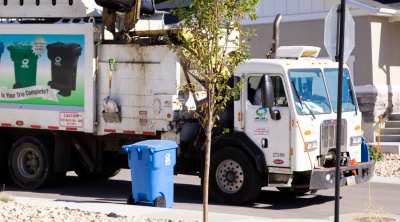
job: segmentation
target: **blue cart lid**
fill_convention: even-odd
[[[134,144],[128,145],[123,146],[122,149],[123,149],[127,152],[131,149],[153,149],[154,152],[157,152],[170,149],[176,149],[178,146],[176,142],[175,141],[165,140],[148,140],[140,142]]]

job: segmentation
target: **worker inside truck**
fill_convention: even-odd
[[[261,105],[261,76],[252,76],[248,78],[248,98],[252,105]],[[287,106],[288,103],[285,94],[283,83],[281,77],[277,76],[272,76],[271,79],[273,83],[274,89],[275,106]],[[258,85],[256,89],[252,88],[252,87],[256,85]]]

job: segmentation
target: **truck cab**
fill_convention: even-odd
[[[246,81],[240,96],[234,97],[234,132],[230,142],[217,143],[222,146],[242,147],[243,153],[252,153],[249,158],[255,161],[255,166],[261,174],[255,181],[261,180],[262,185],[275,186],[281,191],[298,192],[303,193],[311,190],[315,192],[320,189],[334,188],[334,180],[336,148],[338,76],[338,63],[316,58],[320,49],[316,47],[299,46],[281,47],[277,50],[277,59],[252,59],[239,66],[234,75],[235,82]],[[374,162],[351,165],[350,161],[361,162],[361,113],[358,108],[348,68],[345,64],[343,79],[341,146],[340,161],[342,169],[341,186],[352,185],[353,181],[360,183],[369,180],[372,176]],[[230,161],[224,160],[217,166],[211,169],[216,171],[216,184],[227,193],[235,191],[239,192],[244,187],[246,182],[239,182],[246,177],[241,176],[246,164],[241,164],[234,156]],[[238,170],[230,170],[223,166],[226,163],[234,165]],[[259,102],[267,100],[270,105]],[[217,173],[226,170],[226,174]],[[229,178],[240,178],[235,180]]]

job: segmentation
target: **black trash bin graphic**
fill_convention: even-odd
[[[82,48],[80,44],[74,43],[64,43],[58,42],[51,44],[47,45],[48,57],[51,61],[51,81],[48,82],[48,84],[51,88],[59,90],[59,95],[66,97],[71,95],[71,91],[75,91],[76,87],[76,80],[78,61],[79,57],[81,54]]]

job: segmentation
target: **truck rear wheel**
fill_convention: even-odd
[[[218,202],[226,204],[245,204],[254,201],[260,192],[262,183],[262,174],[258,171],[253,163],[246,154],[234,148],[225,148],[212,155],[211,159],[210,174],[210,194],[211,198]]]
[[[57,182],[65,176],[66,172],[59,173],[55,173],[53,169],[54,155],[54,145],[47,139],[36,137],[24,137],[18,140],[17,140],[10,152],[9,159],[9,168],[11,176],[14,181],[19,187],[27,189],[34,189],[52,185]]]

